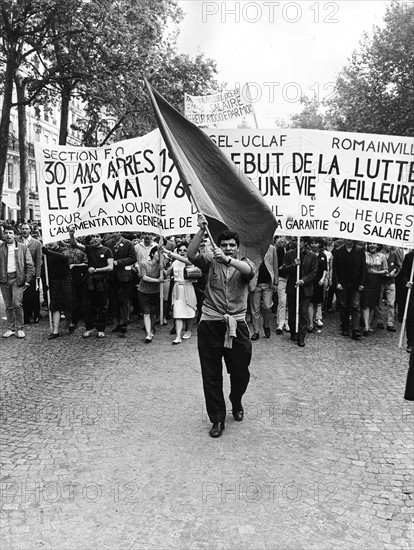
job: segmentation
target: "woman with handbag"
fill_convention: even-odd
[[[174,261],[167,271],[167,276],[172,273],[174,278],[174,285],[172,293],[173,316],[176,330],[176,337],[171,345],[177,345],[181,343],[183,339],[189,339],[191,336],[191,330],[197,307],[197,303],[195,291],[192,282],[201,271],[190,263],[187,257],[187,244],[183,241],[177,248],[177,253],[171,252],[164,249],[163,253]]]

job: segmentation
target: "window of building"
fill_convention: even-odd
[[[13,189],[14,185],[14,165],[10,163],[8,163],[7,166],[7,175],[8,189]]]

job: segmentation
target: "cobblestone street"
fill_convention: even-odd
[[[81,339],[82,330],[48,342],[48,320],[26,327],[26,340],[1,339],[2,421],[1,450],[1,548],[5,550],[222,549],[316,549],[412,549],[413,475],[413,404],[403,400],[408,361],[405,347],[398,349],[398,335],[379,330],[359,343],[340,335],[338,314],[327,316],[322,334],[310,334],[303,349],[291,342],[287,333],[277,337],[273,320],[271,338],[254,341],[250,384],[244,400],[245,420],[236,424],[229,409],[224,436],[216,440],[208,436],[210,425],[205,412],[195,334],[181,345],[171,346],[170,326],[159,328],[151,346],[143,344],[142,323],[134,319],[125,340],[107,330],[106,339]],[[2,305],[2,332],[5,325]]]

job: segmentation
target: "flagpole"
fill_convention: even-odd
[[[160,284],[160,326],[163,326],[164,318],[164,309],[163,305],[164,297],[164,280]],[[158,250],[159,255],[160,271],[160,276],[164,277],[164,256],[162,252],[160,252],[160,247]],[[162,230],[160,226],[160,244],[164,245],[164,238],[162,234]],[[162,194],[160,191],[159,196],[159,201],[160,211],[161,213],[162,199]],[[157,164],[160,170],[160,163]],[[158,175],[160,180],[160,172]]]
[[[45,278],[47,289],[47,293],[46,291],[47,296],[48,312],[49,318],[50,330],[51,334],[53,332],[53,328],[52,313],[50,307],[50,291],[49,282],[48,265],[47,256],[45,255],[42,257],[44,258],[45,270]]]
[[[400,335],[399,342],[399,346],[397,347],[401,348],[402,347],[402,343],[408,312],[409,303],[411,295],[412,289],[412,288],[413,287],[409,288],[408,289],[405,306]],[[411,268],[410,280],[409,281],[412,285],[413,281],[414,275],[414,259],[413,257],[413,262]]]
[[[183,91],[184,95],[184,116],[187,117],[187,102],[186,93],[184,92]]]
[[[181,166],[178,158],[174,158],[175,163],[180,174],[180,177],[184,180],[186,192],[188,189],[189,199],[195,209],[200,213],[202,213],[199,207],[191,190],[191,184],[186,176],[184,171]],[[162,121],[162,115],[155,99],[148,81],[144,77],[144,81],[151,99],[152,104],[155,111],[158,119]],[[160,130],[166,144],[170,151],[174,150],[173,144],[167,132],[163,132],[162,124],[159,125]],[[217,247],[207,224],[204,229],[208,235],[214,249],[218,248]]]
[[[296,335],[298,335],[299,321],[299,301],[300,289],[299,285],[297,283],[296,289],[296,312],[295,327]],[[297,239],[297,259],[300,260],[300,236],[298,236]],[[297,265],[296,278],[296,282],[299,283],[298,282],[300,278],[300,264]]]

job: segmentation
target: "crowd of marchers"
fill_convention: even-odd
[[[112,233],[79,238],[71,230],[67,240],[43,245],[40,225],[27,222],[8,224],[2,222],[0,238],[0,286],[6,310],[7,326],[2,337],[25,338],[24,326],[42,320],[42,306],[49,310],[51,319],[49,339],[54,340],[64,333],[62,318],[69,334],[74,334],[83,320],[82,336],[104,338],[108,328],[120,337],[126,337],[133,316],[138,316],[145,343],[150,344],[154,338],[157,323],[166,324],[172,319],[172,344],[176,346],[192,336],[192,329],[200,318],[206,282],[204,274],[193,267],[186,254],[191,235],[161,238],[151,233]],[[407,351],[411,351],[414,341],[414,292],[410,292],[410,297],[406,308],[408,289],[412,287],[412,268],[414,252],[405,249],[344,239],[328,239],[317,237],[304,237],[299,239],[285,236],[276,236],[249,286],[249,311],[252,341],[257,341],[262,334],[270,338],[272,314],[276,321],[276,335],[287,333],[295,344],[303,348],[308,332],[322,332],[331,312],[339,311],[341,335],[357,340],[367,338],[373,331],[382,330],[396,332],[395,319],[401,322],[405,311]],[[210,253],[215,245],[206,237],[200,244],[201,251]]]

